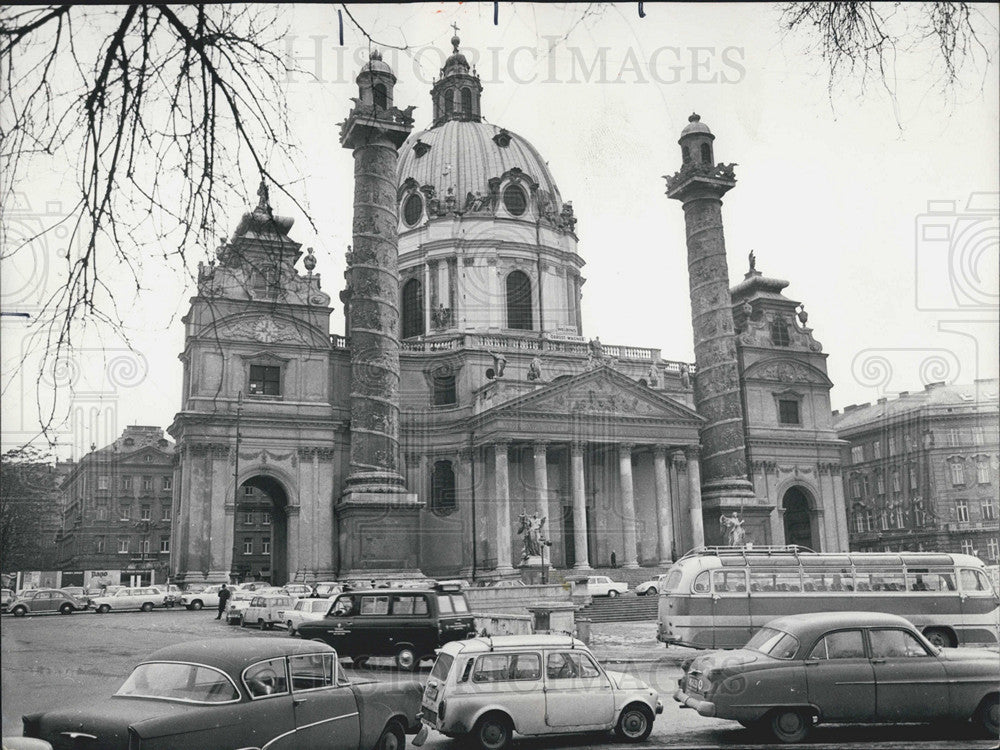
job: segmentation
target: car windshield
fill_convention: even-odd
[[[114,695],[118,696],[151,698],[200,703],[221,703],[238,700],[240,696],[231,680],[224,674],[216,669],[200,665],[166,662],[139,665]]]
[[[793,658],[798,648],[798,640],[790,634],[775,629],[764,627],[753,636],[744,648],[751,650],[756,650],[764,654],[781,659],[789,659]]]

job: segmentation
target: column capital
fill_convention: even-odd
[[[551,446],[551,441],[545,440],[534,440],[532,444],[533,451],[536,453],[548,451],[547,450],[550,444]]]
[[[460,461],[465,462],[471,462],[474,458],[476,452],[474,448],[469,447],[465,447],[458,450],[457,455]]]
[[[677,468],[682,470],[686,467],[687,461],[685,453],[683,450],[676,450],[671,453],[671,458],[673,463]]]
[[[631,458],[632,452],[636,444],[630,443],[619,443],[617,446],[618,453],[620,458],[624,458],[626,457]]]
[[[582,455],[587,442],[576,440],[569,442],[570,450],[572,455]]]
[[[657,444],[653,446],[653,452],[656,457],[665,459],[668,453],[671,449],[670,446],[665,445],[661,444]]]
[[[689,445],[684,447],[684,453],[688,461],[699,461],[700,455],[700,446],[694,445]]]
[[[508,438],[497,438],[490,441],[490,444],[495,448],[505,448],[509,447],[513,443],[512,439]]]

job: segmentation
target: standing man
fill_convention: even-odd
[[[219,595],[218,613],[216,619],[220,619],[225,611],[229,598],[230,600],[231,593],[226,584],[222,584]]]

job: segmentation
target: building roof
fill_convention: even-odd
[[[449,187],[453,188],[455,197],[461,205],[468,193],[490,195],[489,179],[500,177],[512,168],[518,168],[538,183],[540,191],[545,191],[557,211],[562,209],[562,201],[558,189],[546,163],[537,150],[525,138],[491,123],[453,119],[411,135],[400,151],[396,182],[401,185],[407,178],[413,178],[420,186],[433,185],[439,197],[444,197]],[[418,157],[414,147],[418,141],[431,147]],[[495,139],[502,132],[509,136]]]
[[[927,384],[923,391],[900,393],[896,398],[880,400],[873,404],[848,405],[842,412],[834,411],[834,428],[839,432],[866,427],[927,409],[941,409],[978,406],[997,411],[1000,381],[994,378],[977,380],[971,384],[948,384],[941,382]]]

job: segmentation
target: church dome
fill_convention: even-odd
[[[486,196],[490,194],[490,179],[500,178],[511,170],[518,169],[537,183],[542,204],[551,202],[556,213],[562,209],[562,200],[552,175],[540,154],[526,139],[501,127],[481,121],[452,119],[426,130],[413,134],[400,150],[397,175],[399,186],[411,177],[419,186],[430,185],[443,197],[451,187],[460,205],[469,193]]]
[[[689,123],[682,131],[681,136],[682,138],[687,135],[697,133],[701,134],[712,135],[708,126],[701,122],[701,118],[698,114],[694,113],[688,117]]]

